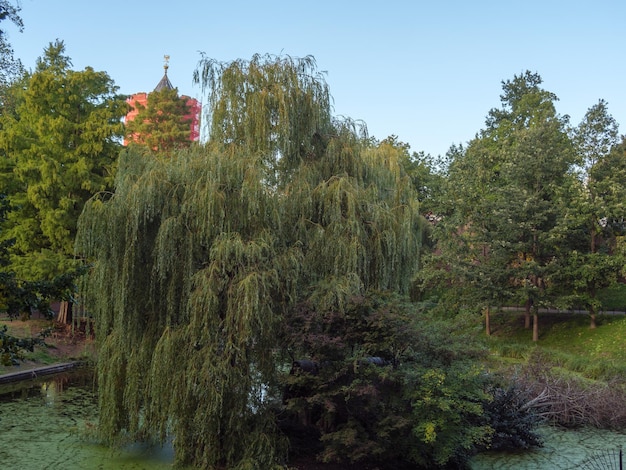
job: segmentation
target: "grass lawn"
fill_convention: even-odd
[[[492,316],[492,336],[487,339],[487,343],[495,358],[510,362],[523,362],[536,353],[548,358],[551,363],[592,379],[606,379],[617,374],[622,376],[626,375],[626,315],[602,315],[598,317],[598,328],[589,329],[589,316],[582,314],[567,314],[547,313],[539,315],[539,329],[540,337],[538,343],[533,343],[531,331],[524,328],[524,316],[517,313],[500,313]]]

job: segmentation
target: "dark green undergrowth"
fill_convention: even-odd
[[[608,311],[611,310],[626,311],[626,284],[620,283],[613,286],[606,288],[599,292],[598,297],[602,302],[604,310]]]

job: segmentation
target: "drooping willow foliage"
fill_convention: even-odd
[[[203,56],[194,75],[194,81],[201,84],[204,90],[208,91],[210,135],[212,141],[235,145],[249,154],[261,156],[270,171],[274,171],[279,163],[283,171],[299,165],[301,158],[319,154],[323,136],[332,131],[331,99],[328,87],[321,72],[317,71],[315,59],[311,56],[299,59],[286,56],[257,55],[249,61],[239,60],[223,63]]]
[[[274,403],[277,375],[284,366],[284,349],[279,340],[285,312],[300,301],[340,310],[348,298],[371,289],[406,291],[418,265],[420,226],[416,199],[392,149],[370,145],[351,122],[331,121],[328,90],[310,59],[257,58],[224,66],[206,61],[198,76],[211,91],[212,126],[210,143],[164,158],[131,150],[122,154],[114,193],[90,200],[80,220],[76,250],[94,263],[84,293],[89,311],[94,315],[99,346],[100,434],[111,443],[121,439],[152,439],[162,442],[172,434],[178,463],[211,468],[269,468],[284,461],[285,446],[275,429]]]

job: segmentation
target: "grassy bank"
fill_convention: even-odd
[[[607,380],[619,375],[626,376],[626,315],[601,315],[598,319],[598,327],[590,330],[588,316],[583,314],[544,313],[539,316],[539,325],[540,337],[537,343],[533,343],[531,330],[524,328],[524,314],[500,313],[492,316],[492,336],[486,339],[494,363],[507,364],[524,363],[532,356],[540,355],[552,364],[590,379]]]

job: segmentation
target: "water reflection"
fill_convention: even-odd
[[[54,406],[55,402],[60,396],[68,385],[70,381],[70,374],[61,374],[57,376],[53,376],[42,383],[40,388],[42,396],[43,396],[46,404],[50,406]]]
[[[46,377],[38,381],[0,386],[0,427],[3,441],[0,447],[0,468],[11,470],[86,470],[153,470],[172,469],[173,451],[171,445],[163,448],[139,444],[127,447],[122,451],[114,451],[97,444],[93,439],[97,424],[97,403],[96,386],[89,370]],[[471,463],[472,470],[535,470],[539,469],[562,470],[580,468],[583,462],[599,452],[610,452],[626,446],[626,434],[592,429],[570,431],[546,427],[542,429],[544,447],[532,452],[517,453],[486,453],[476,456]]]
[[[92,374],[88,370],[78,373],[66,373],[47,377],[43,380],[2,386],[0,390],[0,427],[2,431],[3,444],[0,448],[1,469],[18,469],[83,470],[87,469],[110,470],[159,470],[172,468],[173,454],[171,446],[164,448],[142,445],[130,446],[122,451],[114,451],[98,444],[92,439],[97,421],[97,396]]]

